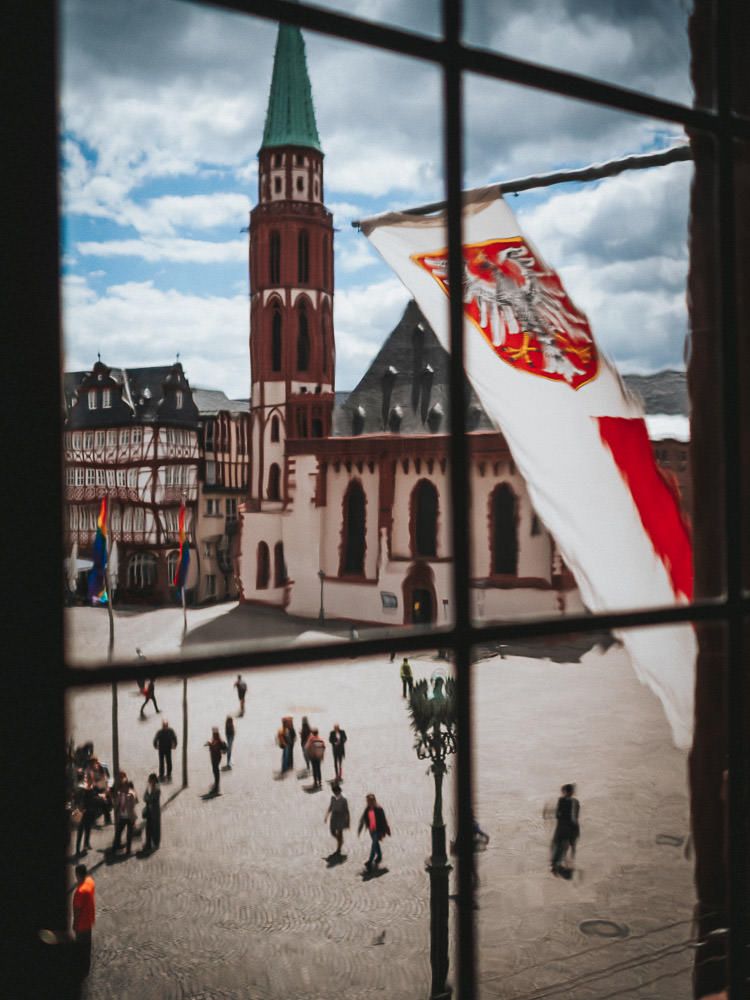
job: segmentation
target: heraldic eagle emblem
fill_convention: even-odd
[[[520,236],[464,245],[463,301],[465,315],[482,334],[501,360],[517,369],[555,381],[562,381],[575,390],[594,379],[598,373],[599,358],[586,316],[578,310],[568,296],[557,274],[541,263]],[[448,294],[448,255],[445,249],[437,252],[414,254],[411,259],[431,275]]]

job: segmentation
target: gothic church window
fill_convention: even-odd
[[[275,372],[280,372],[282,365],[282,321],[281,310],[277,301],[273,306],[272,319],[271,342],[271,369]]]
[[[300,372],[305,372],[309,370],[310,356],[310,341],[308,325],[308,320],[306,307],[304,302],[301,302],[298,311],[298,329],[297,352],[297,370]]]
[[[277,542],[274,548],[274,587],[282,587],[287,581],[287,573],[284,555],[283,542]]]
[[[268,476],[267,495],[267,499],[277,501],[281,499],[280,484],[280,468],[277,463],[273,463],[270,467]]]
[[[502,575],[517,575],[518,563],[517,499],[512,489],[506,484],[501,484],[493,491],[490,502],[491,506],[491,569],[493,574]]]
[[[270,438],[271,442],[278,442],[280,438],[279,429],[280,425],[278,416],[273,416],[271,421]]]
[[[364,560],[366,545],[366,501],[364,491],[361,484],[358,480],[353,480],[349,486],[343,499],[342,553],[340,575],[349,574],[364,575]]]
[[[411,502],[412,536],[413,556],[436,557],[437,551],[438,490],[429,480],[421,480],[413,490]]]
[[[265,589],[269,587],[270,569],[270,558],[268,546],[265,542],[261,541],[258,545],[257,550],[256,589]]]
[[[307,283],[309,279],[309,238],[306,230],[301,230],[298,236],[298,281],[301,283]]]
[[[279,284],[280,279],[281,242],[280,233],[274,229],[270,234],[269,253],[269,280],[272,285]]]

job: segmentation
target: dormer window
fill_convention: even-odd
[[[176,409],[182,409],[183,405],[183,391],[177,390],[175,394],[176,402]]]
[[[97,409],[97,396],[98,394],[96,390],[92,390],[88,392],[88,410],[92,411]]]
[[[102,407],[106,409],[107,408],[111,408],[111,389],[102,389]]]

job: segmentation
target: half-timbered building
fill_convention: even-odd
[[[221,391],[196,388],[192,394],[199,412],[201,454],[195,537],[199,569],[197,584],[197,599],[199,603],[238,597],[239,589],[235,568],[238,551],[239,506],[247,496],[249,465],[249,403],[245,400],[231,400]]]
[[[181,501],[185,498],[187,530],[190,536],[198,493],[199,451],[199,413],[180,363],[160,367],[115,369],[98,360],[90,372],[65,373],[64,383],[67,414],[64,433],[67,512],[66,540],[73,559],[85,559],[91,551],[101,498],[109,497],[110,577],[119,600],[156,603],[168,600],[178,552],[178,518]],[[188,588],[196,585],[193,573],[188,577]]]

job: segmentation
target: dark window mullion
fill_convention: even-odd
[[[444,100],[443,117],[444,162],[446,175],[448,255],[450,291],[450,432],[451,541],[455,627],[455,664],[458,740],[455,792],[458,821],[458,994],[470,999],[477,995],[477,970],[474,913],[472,810],[473,794],[472,771],[471,668],[471,627],[469,593],[470,565],[469,524],[470,502],[469,458],[465,435],[466,411],[462,286],[463,271],[462,238],[463,134],[462,107],[462,73],[458,56],[461,33],[462,0],[444,0],[443,13],[444,34],[448,56],[443,71]]]
[[[734,183],[735,132],[738,121],[732,118],[732,16],[730,3],[719,3],[717,7],[714,58],[719,129],[716,145],[718,164],[718,249],[720,262],[718,280],[718,321],[721,337],[724,492],[724,549],[728,612],[727,645],[728,815],[729,992],[732,997],[745,997],[747,989],[748,902],[747,897],[747,846],[745,840],[745,818],[748,783],[745,765],[745,635],[742,594],[743,516],[741,490],[740,365],[740,355],[737,331],[736,226]]]
[[[281,21],[335,37],[441,65],[451,62],[454,67],[511,83],[597,104],[644,117],[682,124],[688,127],[712,131],[716,128],[716,115],[711,111],[692,107],[546,65],[538,64],[504,54],[455,43],[449,51],[445,42],[404,30],[330,11],[325,11],[287,0],[211,0],[211,5],[274,21]],[[732,124],[736,134],[750,137],[750,121],[738,119]]]

